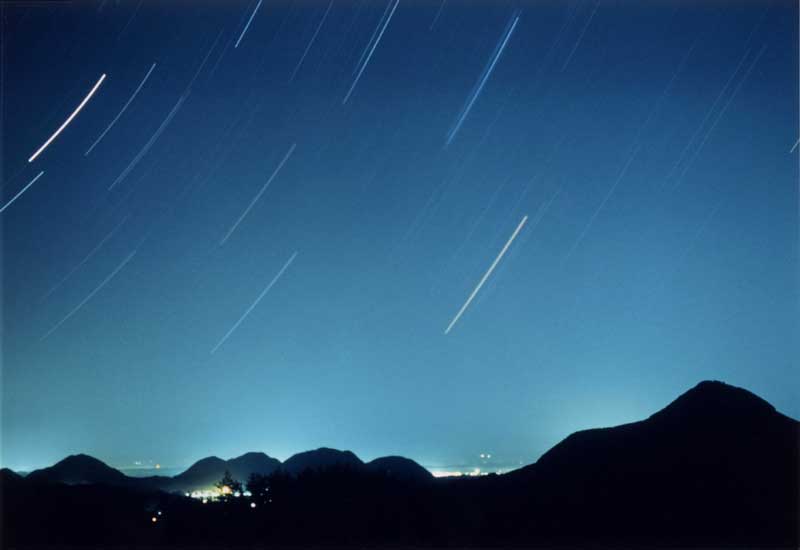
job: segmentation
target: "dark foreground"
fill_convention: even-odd
[[[293,474],[279,469],[262,479],[252,496],[207,503],[143,486],[96,484],[67,485],[42,475],[23,478],[4,470],[2,481],[2,548],[65,546],[181,548],[236,547],[528,547],[798,547],[798,464],[798,424],[749,392],[719,383],[702,383],[644,421],[612,428],[583,431],[569,436],[530,466],[502,476],[439,480],[398,476],[389,470],[379,471],[345,465],[331,465]]]

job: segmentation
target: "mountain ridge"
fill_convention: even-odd
[[[234,502],[231,509],[248,510],[235,514],[240,527],[234,531],[247,544],[271,541],[320,543],[334,533],[340,541],[393,541],[432,547],[443,546],[584,546],[588,540],[608,546],[797,547],[800,475],[800,424],[749,391],[719,382],[702,382],[679,396],[659,411],[642,420],[617,426],[584,430],[570,434],[531,464],[506,474],[433,480],[417,463],[402,457],[382,457],[365,463],[353,453],[324,447],[291,456],[278,470],[287,473],[267,480],[267,490]],[[114,530],[130,528],[131,516],[165,505],[181,541],[193,541],[198,525],[226,545],[232,533],[225,503],[210,507],[178,495],[152,494],[153,489],[178,490],[173,478],[151,478],[135,482],[88,455],[71,455],[48,469],[54,476],[32,473],[33,483],[4,470],[0,475],[5,490],[6,512],[27,528],[20,532],[39,533],[43,505],[51,510],[53,518],[73,512],[74,540],[83,541],[92,533],[82,530],[79,510],[72,512],[73,502],[80,498],[85,508],[102,509],[111,501],[119,510],[107,516],[110,542],[128,541]],[[275,466],[267,454],[249,453],[229,460],[209,456],[196,462],[186,472],[217,473],[232,461]],[[87,472],[122,484],[115,487],[78,480],[79,486],[35,481],[72,480]],[[49,532],[59,534],[65,524],[58,523]],[[137,532],[144,537],[147,516]]]

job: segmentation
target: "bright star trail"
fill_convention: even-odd
[[[128,99],[119,112],[100,135],[87,150],[84,154],[84,156],[88,156],[91,152],[105,136],[118,120],[136,97],[142,88],[152,72],[156,68],[156,63],[153,63],[152,65],[129,99]]]
[[[2,466],[26,471],[84,451],[117,466],[151,458],[179,468],[208,453],[228,457],[259,450],[282,457],[322,445],[351,449],[364,459],[400,453],[438,471],[466,470],[488,448],[505,466],[531,462],[573,430],[640,419],[702,378],[739,382],[800,417],[789,358],[796,356],[798,244],[798,4],[794,2],[684,2],[402,0],[187,2],[89,0],[1,4],[3,141],[0,207],[3,229]]]
[[[455,316],[445,330],[444,335],[448,334],[458,321],[494,270],[527,221],[528,217],[526,214],[522,219],[512,234],[488,269]]]
[[[482,74],[469,96],[456,121],[447,136],[446,145],[450,145],[453,140],[458,133],[464,121],[469,114],[475,102],[480,95],[486,83],[493,71],[516,27],[519,20],[519,15],[515,15],[509,23],[500,41]]]
[[[106,74],[102,74],[97,82],[82,101],[56,131],[48,139],[28,160],[29,163],[33,162],[50,144],[64,130],[83,108],[88,102],[106,78]]]
[[[33,185],[44,173],[44,171],[42,171],[38,174],[12,198],[5,204],[0,208],[0,214],[4,211],[15,201]]]
[[[238,48],[239,45],[250,26],[257,12],[261,5],[263,0],[259,0],[248,20],[246,24],[238,38],[233,48]]]
[[[385,20],[366,57],[361,63],[360,68],[342,102],[344,104],[346,104],[359,81],[383,35],[393,16],[399,4],[399,0],[394,0],[391,10]]]
[[[215,346],[211,350],[212,355],[223,345],[239,326],[253,310],[280,278],[296,257],[299,252],[294,252],[288,260],[274,277],[262,291],[254,301]]]

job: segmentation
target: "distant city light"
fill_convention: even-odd
[[[157,513],[158,516],[161,516],[162,514],[161,510],[160,512],[159,510]]]
[[[256,504],[255,502],[251,502],[250,505],[251,508],[256,508]]]
[[[247,490],[242,493],[244,497],[251,497],[252,495],[253,494],[249,491]]]
[[[158,463],[156,464],[155,465],[155,469],[160,469],[161,467],[162,466]]]
[[[156,523],[158,519],[156,519],[158,518],[154,516],[151,519],[151,521],[152,523]]]
[[[208,503],[208,499],[204,498],[203,497],[202,502],[203,504],[207,504]]]
[[[453,470],[432,470],[431,472],[433,476],[437,478],[446,477],[453,477],[468,476],[472,477],[479,476],[485,476],[489,474],[489,472],[484,472],[479,468],[475,468],[469,471]]]

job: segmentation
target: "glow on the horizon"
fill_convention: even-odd
[[[65,128],[77,115],[91,98],[106,78],[106,74],[104,73],[80,104],[76,108],[72,113],[41,147],[28,159],[29,163],[36,159]]]

